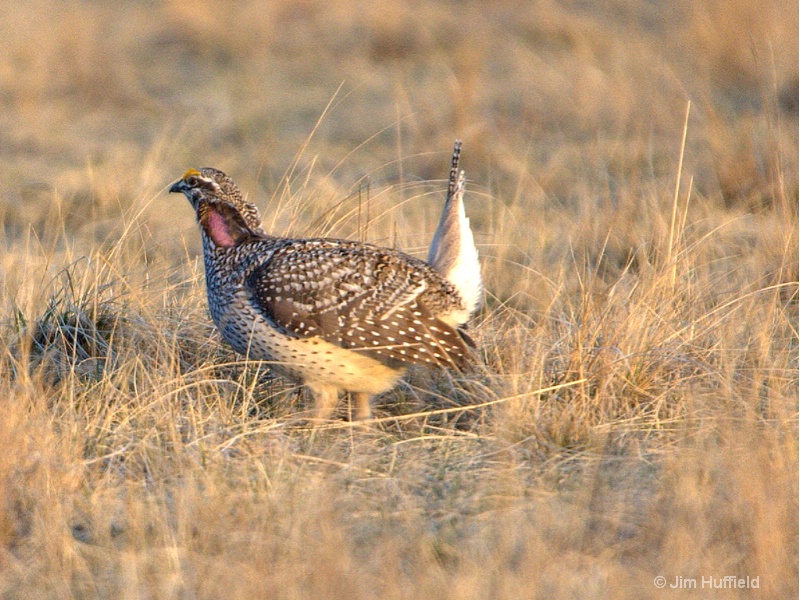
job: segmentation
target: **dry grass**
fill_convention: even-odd
[[[5,6],[0,41],[0,257],[0,440],[0,592],[3,598],[488,598],[793,597],[798,593],[798,239],[797,6],[786,1],[558,2],[371,2],[172,0],[165,3],[32,1]],[[424,256],[441,207],[450,144],[463,136],[469,206],[485,266],[488,300],[473,329],[487,368],[469,376],[414,371],[400,388],[381,397],[370,429],[353,428],[346,419],[312,432],[298,419],[309,400],[263,366],[247,364],[221,344],[206,315],[198,236],[189,206],[164,191],[186,168],[211,165],[227,170],[265,211],[265,225],[276,233],[319,233],[378,241]],[[758,576],[758,590],[656,589],[655,576],[686,579]]]

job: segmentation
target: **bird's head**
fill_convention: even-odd
[[[210,167],[205,167],[200,169],[190,169],[184,173],[183,177],[172,185],[169,189],[169,193],[183,193],[194,208],[199,220],[201,204],[212,202],[221,202],[228,203],[240,213],[247,226],[256,231],[260,231],[261,218],[257,207],[244,199],[241,192],[231,178],[221,171]]]

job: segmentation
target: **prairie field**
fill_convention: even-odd
[[[370,2],[359,0],[30,0],[4,5],[0,42],[0,599],[277,599],[789,598],[798,596],[798,6],[787,0],[670,0],[663,2],[541,0]],[[473,373],[412,369],[397,388],[375,399],[373,421],[352,423],[345,398],[335,421],[311,428],[309,393],[225,346],[208,315],[199,231],[189,202],[166,189],[188,169],[212,165],[227,172],[262,210],[264,229],[276,235],[357,238],[425,257],[442,209],[453,141],[459,138],[468,183],[465,202],[482,259],[486,298],[470,327],[480,365]]]

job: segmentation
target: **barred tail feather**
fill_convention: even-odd
[[[428,263],[454,285],[465,303],[465,312],[455,320],[463,324],[480,305],[482,294],[482,281],[478,253],[470,226],[470,222],[465,213],[463,199],[465,187],[464,172],[458,169],[461,145],[461,141],[456,141],[453,156],[447,198],[442,216],[429,251]]]

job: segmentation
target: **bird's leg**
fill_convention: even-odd
[[[365,420],[371,418],[370,394],[363,392],[351,392],[351,397],[355,404],[356,408],[355,416],[357,420]]]
[[[322,420],[329,420],[333,414],[338,402],[338,388],[332,385],[319,382],[308,382],[307,385],[311,391],[315,401],[315,419]]]

